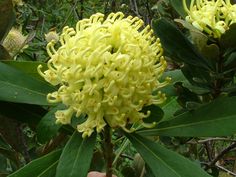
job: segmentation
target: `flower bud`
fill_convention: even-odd
[[[25,45],[25,42],[27,38],[27,36],[24,36],[18,29],[12,28],[9,32],[5,39],[4,38],[3,44],[4,48],[8,51],[11,56],[14,56],[19,53],[23,51],[24,48],[27,48],[27,45]]]

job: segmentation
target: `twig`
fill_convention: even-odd
[[[116,10],[116,1],[114,0],[112,0],[111,4],[111,8],[112,12],[115,12]]]
[[[127,139],[125,139],[122,143],[122,144],[118,150],[117,151],[116,156],[113,162],[113,164],[114,166],[117,162],[122,153],[129,144],[129,140]]]
[[[236,142],[235,142],[220,152],[208,165],[208,167],[210,167],[214,165],[215,165],[215,163],[219,160],[227,153],[231,150],[235,148],[236,146]]]
[[[204,144],[205,142],[214,141],[225,141],[236,142],[236,140],[231,139],[227,138],[216,137],[214,138],[210,138],[202,140],[194,141],[196,142],[190,141],[189,140],[188,144]]]
[[[146,22],[147,24],[151,24],[151,11],[149,5],[149,1],[147,0],[146,1],[145,5],[147,10]]]
[[[22,153],[26,162],[29,163],[31,160],[30,153],[29,155],[28,148],[25,135],[23,133],[23,128],[21,124],[20,123],[16,123],[18,124],[16,130],[18,134],[18,136],[22,144]]]
[[[212,141],[208,141],[204,143],[207,154],[209,161],[212,161],[212,150],[210,142]]]
[[[66,135],[62,133],[61,132],[58,136],[53,139],[48,143],[46,144],[41,153],[42,153],[42,155],[48,154],[48,153],[52,151],[62,143],[66,139]]]
[[[80,4],[81,8],[80,9],[80,13],[79,18],[82,19],[83,19],[84,7],[84,0],[80,0]]]
[[[108,11],[109,0],[106,0],[104,7],[104,14],[107,15]]]
[[[113,145],[111,141],[111,128],[107,125],[104,130],[104,157],[106,160],[106,177],[112,177],[112,172],[114,171],[112,171],[113,153]]]
[[[141,15],[139,13],[137,4],[136,0],[130,0],[130,6],[131,10],[137,17],[141,18]]]
[[[119,156],[126,158],[130,160],[134,160],[135,159],[130,156],[126,154],[123,154],[123,153]]]
[[[236,176],[236,173],[233,172],[217,164],[215,166],[223,171],[224,171],[234,176]]]
[[[68,14],[68,15],[65,20],[61,26],[61,28],[63,28],[69,19],[71,15],[76,8],[78,3],[78,0],[75,0],[74,4]]]

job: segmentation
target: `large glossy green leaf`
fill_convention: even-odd
[[[14,14],[13,9],[12,0],[0,0],[0,45],[2,41],[6,34],[9,30],[13,23],[14,19]]]
[[[0,63],[0,100],[5,101],[23,103],[33,104],[40,105],[49,105],[49,104],[46,99],[47,92],[48,93],[54,91],[54,87],[53,87],[49,85],[45,82],[38,80],[28,75],[21,71],[11,67],[1,62]]]
[[[202,136],[225,136],[232,135],[236,133],[236,111],[235,107],[236,103],[236,97],[222,97],[224,98],[219,98],[208,104],[203,105],[195,110],[190,111],[175,117],[170,120],[162,122],[152,129],[148,129],[140,130],[139,133],[143,135],[156,136],[156,135],[171,136],[197,137]]]
[[[12,60],[9,60],[5,61],[1,61],[4,63],[17,69],[22,71],[28,75],[29,75],[38,79],[43,80],[45,79],[39,75],[37,71],[37,67],[40,65],[44,66],[43,67],[42,70],[46,70],[47,68],[47,64],[42,62],[30,61],[18,61]]]
[[[164,18],[161,18],[161,19],[153,21],[153,27],[154,31],[159,38],[160,38],[162,46],[171,58],[177,60],[177,61],[186,63],[192,65],[205,68],[207,69],[211,68],[211,66],[207,59],[205,59],[202,55],[198,53],[196,49],[191,43],[182,33],[175,25]]]
[[[34,160],[22,168],[7,177],[55,177],[55,172],[59,157],[60,157],[61,151],[62,150],[57,150],[35,160]]]
[[[56,177],[87,177],[87,174],[90,166],[91,158],[92,160],[93,149],[95,145],[96,139],[96,135],[95,133],[93,134],[88,138],[83,139],[81,135],[81,134],[76,131],[74,133],[71,138],[66,145],[60,158],[59,163],[57,168]]]
[[[62,125],[60,124],[56,124],[55,113],[57,110],[62,109],[66,106],[63,105],[61,104],[59,105],[50,111],[42,118],[37,127],[36,131],[37,137],[39,142],[44,143],[54,137],[57,133],[57,132]]]
[[[156,177],[211,177],[207,173],[202,170],[198,165],[182,156],[172,151],[165,148],[159,144],[152,141],[137,134],[126,134],[126,135],[136,149],[141,155],[152,171],[155,176]]]

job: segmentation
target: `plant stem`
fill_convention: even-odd
[[[111,128],[107,125],[104,130],[104,157],[106,161],[106,177],[112,177],[112,168],[113,156],[112,158],[113,154],[113,145],[111,139],[112,138],[111,135]]]

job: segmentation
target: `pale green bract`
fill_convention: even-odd
[[[100,13],[94,14],[88,19],[84,19],[78,22],[75,31],[73,28],[65,27],[60,37],[61,46],[56,50],[54,47],[56,41],[51,41],[47,46],[47,52],[51,58],[48,62],[48,70],[41,72],[41,66],[37,67],[39,72],[51,85],[58,85],[59,89],[55,92],[48,94],[47,98],[49,102],[54,103],[63,102],[69,109],[57,111],[55,115],[58,123],[69,124],[74,113],[78,118],[82,113],[87,115],[87,120],[77,126],[78,131],[83,133],[83,137],[90,136],[93,131],[101,132],[107,123],[111,128],[122,128],[129,132],[128,125],[135,123],[140,123],[144,125],[143,119],[149,116],[150,110],[147,114],[141,113],[142,107],[153,104],[161,104],[166,99],[164,94],[160,92],[156,95],[151,95],[154,91],[168,84],[169,78],[161,84],[158,80],[166,68],[167,64],[162,55],[163,51],[159,40],[154,37],[150,26],[143,27],[143,21],[136,17],[129,16],[125,19],[123,13],[120,12],[116,13],[111,13],[104,21],[104,15]]]
[[[186,0],[183,0],[183,3],[185,10],[188,14],[188,16],[186,16],[186,21],[190,23],[195,27],[202,31],[203,31],[210,36],[214,38],[220,38],[222,34],[224,34],[226,30],[228,30],[230,25],[234,23],[236,23],[236,4],[231,4],[230,0],[192,0],[190,6],[189,10],[186,4]]]

